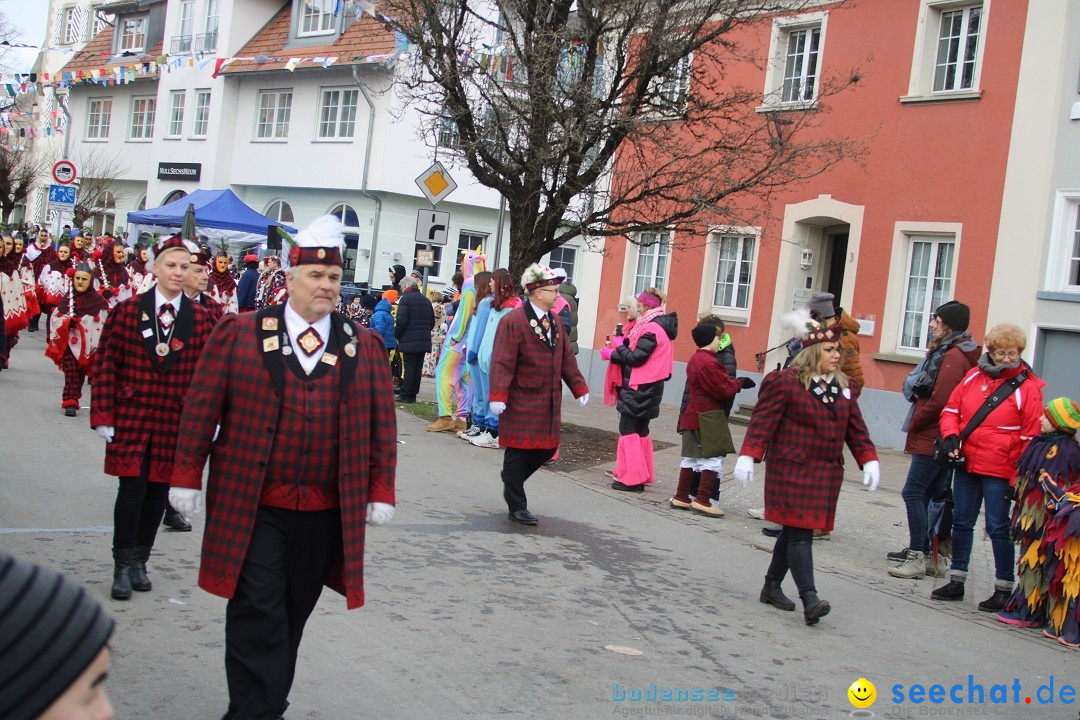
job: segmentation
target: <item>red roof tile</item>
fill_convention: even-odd
[[[284,69],[290,58],[304,58],[297,68],[309,68],[321,65],[310,60],[314,57],[337,58],[335,65],[346,65],[361,64],[364,57],[390,54],[395,48],[394,33],[383,23],[365,14],[361,20],[355,22],[331,44],[314,46],[286,48],[289,38],[291,1],[235,55],[240,58],[265,57],[270,59],[263,62],[237,61],[223,68],[221,72],[230,74]]]
[[[145,53],[133,54],[125,56],[113,56],[111,52],[113,36],[113,27],[106,26],[96,35],[61,68],[57,74],[68,72],[75,73],[79,71],[87,72],[96,69],[114,69],[119,66],[141,65],[146,62],[155,61],[163,53],[163,45],[159,44]],[[137,79],[156,79],[156,76],[137,76]]]

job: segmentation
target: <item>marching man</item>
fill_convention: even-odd
[[[225,667],[229,693],[228,720],[279,718],[287,705],[303,628],[325,584],[345,595],[349,610],[364,604],[363,574],[365,523],[379,525],[392,518],[395,503],[396,423],[386,351],[380,340],[334,311],[343,271],[343,228],[336,216],[322,216],[301,232],[289,253],[288,302],[250,313],[224,315],[200,359],[184,410],[170,496],[173,505],[184,514],[200,512],[203,466],[212,457],[206,491],[207,516],[198,582],[208,592],[227,598],[225,634]]]

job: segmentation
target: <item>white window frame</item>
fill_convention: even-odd
[[[990,19],[991,0],[920,0],[920,4],[908,91],[900,100],[907,103],[977,99],[981,96],[981,77],[984,61],[987,32]],[[970,88],[934,90],[935,75],[942,18],[944,13],[981,6],[981,12],[978,43],[976,47],[974,71]]]
[[[763,104],[756,109],[763,111],[778,109],[816,109],[823,73],[829,11],[817,11],[773,19],[771,31],[769,57],[766,70]],[[788,51],[792,34],[816,29],[819,33],[813,92],[809,99],[785,100],[785,81],[787,73]]]
[[[197,44],[196,50],[202,52],[216,52],[218,31],[220,22],[220,15],[219,0],[206,0],[204,21],[203,26],[203,39],[201,44]]]
[[[207,138],[210,108],[212,93],[211,89],[207,88],[196,88],[194,92],[194,116],[192,126],[192,133],[191,137],[195,139],[203,139]],[[202,101],[205,97],[205,103]]]
[[[282,142],[288,139],[289,126],[291,119],[291,109],[293,94],[292,88],[286,89],[274,89],[258,90],[256,98],[256,104],[254,140],[261,142]],[[264,99],[274,98],[272,105],[264,103]],[[271,114],[265,122],[263,118],[266,112]]]
[[[139,142],[152,142],[154,131],[154,126],[156,119],[156,96],[135,96],[131,98],[128,132],[128,141]]]
[[[316,120],[316,139],[321,141],[334,140],[351,141],[355,135],[359,95],[357,88],[339,87],[327,87],[321,89],[318,114]],[[351,105],[345,103],[346,98],[351,98]],[[328,101],[332,98],[336,98],[332,105]]]
[[[112,97],[92,97],[87,100],[87,124],[85,140],[90,141],[108,141],[110,131],[112,110]],[[94,123],[96,118],[98,122]]]
[[[307,37],[334,34],[336,30],[335,16],[332,9],[328,10],[320,8],[319,0],[312,1],[309,5],[303,0],[299,0],[298,6],[299,10],[296,33],[297,37]]]
[[[670,106],[670,112],[680,113],[685,112],[693,70],[693,52],[679,60],[677,65],[670,74],[654,80],[656,90],[660,97],[660,101]],[[668,113],[665,109],[664,114]]]
[[[178,12],[177,31],[177,35],[186,37],[193,38],[195,27],[195,0],[180,0]]]
[[[761,227],[718,226],[709,229],[704,260],[704,272],[699,307],[702,314],[714,314],[726,320],[744,324],[749,321],[752,308],[756,281],[761,232]],[[727,304],[716,304],[717,285],[720,279],[720,264],[723,246],[729,242],[737,243],[735,262],[734,302]],[[745,288],[745,300],[740,306],[738,296],[740,287]],[[749,275],[745,282],[741,281],[742,271],[748,267]],[[749,258],[745,257],[748,248]]]
[[[1071,261],[1080,261],[1080,229],[1080,188],[1064,188],[1056,191],[1047,256],[1046,270],[1043,283],[1043,289],[1052,292],[1080,295],[1080,283],[1070,283],[1071,269]]]
[[[266,217],[277,222],[287,224],[291,224],[295,222],[295,218],[293,210],[290,204],[285,200],[278,198],[269,203],[263,214]],[[282,212],[285,210],[289,212]]]
[[[76,21],[82,13],[84,9],[77,6],[66,6],[61,9],[61,44],[66,45],[74,45],[79,44],[82,40],[83,30]]]
[[[148,25],[148,15],[117,18],[117,53],[146,51],[146,45]],[[128,29],[129,23],[137,24],[136,29],[129,33]]]
[[[184,120],[186,105],[186,91],[182,90],[175,90],[170,92],[170,103],[168,131],[166,137],[173,139],[178,139],[182,137],[183,133]]]
[[[549,253],[547,263],[552,269],[561,268],[565,270],[568,278],[572,279],[574,278],[578,261],[579,248],[571,244],[566,244],[554,249]],[[572,255],[572,259],[568,261],[563,257],[568,253]]]
[[[93,28],[90,37],[94,37],[112,23],[114,16],[110,13],[104,10],[100,9],[100,5],[95,5],[90,8],[93,15]]]
[[[635,252],[628,252],[627,281],[628,293],[636,296],[650,286],[666,292],[671,271],[672,252],[674,245],[673,235],[669,230],[660,232],[641,232],[636,234],[636,242],[632,243]],[[647,255],[654,256],[654,261],[647,277],[640,272],[643,252]],[[645,242],[646,236],[652,238],[650,245],[639,244]],[[660,259],[664,260],[664,270],[660,272]]]

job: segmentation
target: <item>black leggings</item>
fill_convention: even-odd
[[[152,547],[156,538],[157,531],[163,517],[169,489],[169,483],[148,482],[149,466],[149,452],[143,459],[140,476],[119,476],[119,485],[114,510],[114,539],[113,544],[115,548],[132,548],[136,546]]]
[[[646,438],[649,434],[649,425],[651,420],[648,418],[638,418],[619,413],[619,435],[626,435],[636,434]]]

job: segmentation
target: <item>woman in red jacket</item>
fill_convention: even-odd
[[[981,504],[986,503],[986,531],[990,535],[995,564],[995,588],[992,596],[978,605],[980,611],[993,612],[1001,611],[1013,590],[1015,549],[1010,536],[1010,479],[1014,477],[1019,458],[1029,441],[1039,434],[1043,406],[1042,391],[1044,384],[1021,357],[1027,339],[1020,327],[1005,323],[994,326],[985,337],[987,351],[953,391],[940,416],[940,430],[946,449],[955,457],[964,457],[964,464],[955,471],[954,482],[953,554],[949,583],[931,592],[933,600],[963,600],[975,525]],[[1002,402],[961,442],[959,435],[979,409],[998,388],[1021,373],[1027,374],[1026,380]]]
[[[904,451],[912,457],[902,494],[908,519],[909,545],[897,553],[889,553],[889,559],[902,561],[887,571],[893,577],[916,579],[928,574],[943,578],[950,553],[942,548],[936,557],[931,555],[931,543],[928,528],[928,505],[931,500],[944,494],[949,483],[949,471],[933,460],[933,445],[939,431],[939,417],[953,390],[978,360],[980,348],[967,331],[970,317],[969,307],[954,300],[939,306],[930,323],[931,338],[926,358],[905,383],[904,392],[913,404],[904,425],[907,435]]]

